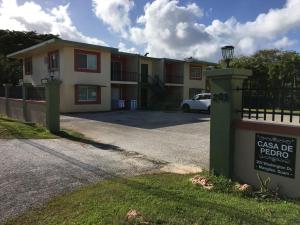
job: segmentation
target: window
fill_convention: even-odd
[[[32,75],[32,69],[33,71],[32,67],[33,69],[32,64],[32,58],[25,58],[24,62],[25,70],[25,75]]]
[[[50,52],[48,54],[48,67],[49,71],[54,71],[59,70],[59,52],[57,49],[56,51]]]
[[[100,104],[101,102],[101,93],[100,86],[92,85],[75,85],[75,103],[78,104]]]
[[[190,69],[190,79],[193,80],[201,80],[202,78],[202,67],[200,66],[191,66]]]
[[[203,92],[202,89],[196,88],[190,88],[189,91],[189,97],[190,99],[194,97],[194,96]]]
[[[84,72],[91,72],[100,73],[100,53],[96,52],[91,52],[80,50],[75,49],[74,54],[74,59],[75,71]]]

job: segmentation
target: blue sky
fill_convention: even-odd
[[[62,38],[107,45],[115,47],[121,47],[125,50],[143,53],[147,51],[151,55],[181,58],[189,56],[193,56],[198,58],[216,60],[220,45],[225,44],[231,44],[235,45],[239,54],[251,54],[262,48],[276,48],[300,51],[300,17],[299,12],[300,0],[229,0],[225,1],[215,0],[183,0],[179,1],[169,0],[69,0],[0,0],[0,21],[6,21],[0,24],[0,29],[6,29],[9,24],[9,29],[22,30],[35,30],[41,33],[58,33]],[[142,23],[137,23],[137,18],[144,16]],[[36,20],[33,15],[27,16],[29,10],[36,15]],[[258,21],[257,17],[263,14],[262,19]],[[144,8],[148,2],[148,8]]]

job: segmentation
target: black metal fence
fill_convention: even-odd
[[[286,122],[300,122],[300,88],[294,88],[296,87],[288,88],[252,88],[250,84],[245,87],[236,89],[236,91],[242,91],[242,107],[240,111],[242,118],[253,119],[259,119],[275,121]]]
[[[45,87],[27,87],[27,100],[45,100]]]
[[[134,72],[122,71],[113,71],[111,75],[111,80],[114,81],[130,81],[134,82],[138,81],[138,73]]]
[[[1,86],[0,87],[0,97],[5,97],[5,87]]]
[[[41,101],[46,99],[45,96],[45,87],[39,86],[27,86],[26,89],[27,97],[26,95],[26,100],[32,100]],[[8,88],[8,98],[17,99],[23,99],[23,87],[21,86],[11,86],[9,87]],[[6,97],[5,94],[5,87],[1,87],[0,85],[0,97]]]
[[[23,95],[22,86],[12,86],[10,87],[9,88],[8,97],[11,98],[18,99],[22,99],[23,97]]]

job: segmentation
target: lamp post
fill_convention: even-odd
[[[221,48],[222,52],[222,56],[225,62],[226,62],[227,68],[229,68],[229,64],[232,59],[233,59],[234,53],[234,46],[225,46]]]

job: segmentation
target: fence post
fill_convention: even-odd
[[[5,108],[6,116],[9,116],[10,115],[9,102],[8,100],[9,96],[9,91],[11,90],[9,90],[12,85],[13,84],[7,83],[3,84],[3,85],[5,88]]]
[[[28,120],[27,107],[27,103],[26,101],[28,97],[28,90],[27,92],[28,87],[32,86],[32,84],[30,83],[23,83],[22,86],[22,90],[23,106],[23,117],[24,121],[28,121],[29,119]]]
[[[252,75],[252,71],[244,69],[238,69],[229,68],[225,69],[206,70],[204,73],[210,81],[212,97],[211,110],[210,140],[210,170],[214,172],[217,175],[223,175],[227,177],[231,177],[232,173],[234,142],[234,136],[233,121],[238,118],[240,118],[240,113],[236,111],[241,109],[242,95],[241,91],[234,91],[237,87],[241,88],[244,80],[245,79]]]
[[[60,130],[60,87],[61,81],[57,80],[49,80],[43,85],[45,85],[46,103],[46,126],[49,130],[50,132],[55,133],[59,132]]]

